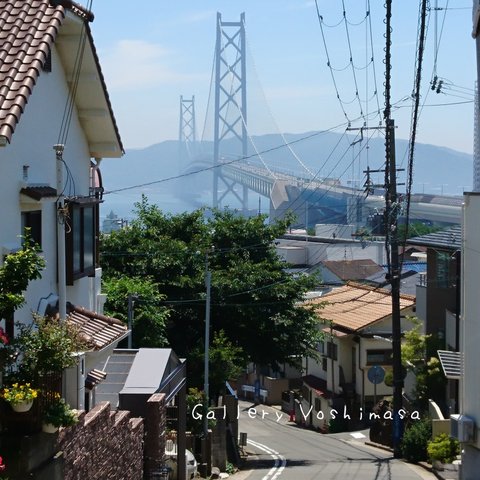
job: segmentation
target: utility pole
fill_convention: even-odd
[[[66,252],[65,229],[65,224],[67,220],[68,212],[68,208],[65,204],[63,171],[65,167],[65,163],[63,159],[64,144],[57,144],[53,146],[56,157],[56,174],[58,198],[57,201],[57,269],[59,305],[59,316],[61,320],[65,320],[67,314],[66,309]]]
[[[207,414],[209,403],[209,354],[210,332],[210,309],[211,287],[211,273],[209,267],[208,251],[205,258],[205,275],[206,297],[205,320],[205,337],[204,370],[204,389],[205,403],[203,421],[203,431],[204,437],[206,440],[208,433],[208,421]]]
[[[138,300],[138,296],[135,294],[128,294],[128,304],[127,317],[129,334],[128,339],[128,349],[132,349],[132,341],[133,329],[134,309],[135,301]]]
[[[401,359],[401,328],[400,305],[400,268],[398,250],[398,214],[399,210],[397,190],[397,175],[395,151],[395,126],[391,114],[391,30],[392,0],[386,0],[386,23],[385,70],[385,104],[384,117],[386,126],[385,135],[385,144],[386,162],[385,177],[386,199],[385,219],[386,229],[386,243],[388,266],[388,279],[391,285],[392,311],[392,344],[393,366],[393,381],[394,385],[393,398],[393,449],[395,458],[401,458],[400,448],[403,430],[399,412],[402,408],[403,402],[403,371]]]

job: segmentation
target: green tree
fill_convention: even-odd
[[[159,294],[157,285],[147,278],[131,277],[118,277],[105,280],[104,285],[104,291],[107,295],[107,301],[105,305],[105,312],[109,315],[114,316],[128,325],[128,298],[129,294],[136,296],[134,307],[134,319],[132,329],[132,347],[161,347],[167,345],[165,323],[169,314],[169,309],[160,303],[166,298]]]
[[[408,230],[407,234],[407,229],[405,224],[400,224],[398,227],[398,239],[410,238],[436,232],[441,228],[437,226],[427,225],[419,221],[415,221],[409,223]]]
[[[39,254],[39,247],[33,243],[28,235],[25,238],[21,249],[6,256],[4,263],[0,268],[0,319],[6,319],[7,323],[7,332],[11,337],[13,333],[13,315],[15,310],[22,306],[25,300],[23,294],[27,287],[30,281],[41,278],[41,272],[45,265],[45,261]]]
[[[238,349],[236,355],[238,365],[244,366],[248,361],[275,368],[282,363],[298,364],[302,356],[315,354],[318,338],[317,319],[313,311],[301,304],[305,292],[314,286],[316,279],[308,276],[294,277],[284,270],[288,265],[279,258],[273,242],[288,229],[291,218],[269,224],[265,224],[265,216],[244,218],[229,210],[208,212],[203,210],[177,215],[166,215],[144,198],[136,207],[136,218],[129,227],[102,238],[101,262],[106,279],[125,277],[146,277],[156,284],[168,307],[167,336],[169,343],[179,356],[189,359],[189,369],[193,368],[195,351],[203,351],[205,311],[205,281],[206,261],[208,253],[208,268],[211,273],[211,320],[212,340],[222,329],[225,340]],[[196,375],[197,385],[201,385]]]
[[[217,395],[225,391],[225,380],[235,380],[239,377],[243,370],[244,356],[242,349],[227,338],[224,330],[214,332],[213,339],[209,348],[209,379],[210,391]],[[193,377],[204,383],[204,345],[197,345],[190,358],[191,364],[190,372]]]
[[[412,370],[416,377],[415,395],[418,406],[423,410],[427,410],[428,406],[428,400],[431,399],[441,404],[443,403],[446,380],[443,374],[439,360],[436,356],[436,347],[437,339],[430,335],[421,334],[422,324],[415,316],[409,319],[413,323],[413,328],[404,334],[404,341],[402,344],[402,362],[406,368]]]

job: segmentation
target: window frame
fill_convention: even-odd
[[[393,349],[366,349],[366,366],[381,365],[393,365]],[[369,360],[369,355],[379,355],[382,353],[383,355],[383,360],[379,361],[373,361]]]
[[[93,197],[86,197],[66,202],[68,209],[68,217],[65,227],[65,247],[66,275],[67,285],[73,285],[75,281],[81,278],[95,276],[95,270],[98,265],[99,220],[99,200]],[[92,261],[88,263],[88,257],[91,257]],[[75,257],[78,252],[79,258]]]
[[[334,361],[338,360],[338,346],[335,342],[331,341],[328,341],[327,344],[327,357],[334,360]]]
[[[30,227],[30,237],[32,241],[42,248],[42,231],[43,213],[41,207],[33,210],[21,210],[21,224],[22,236],[26,236],[25,229]],[[31,219],[35,219],[33,223]]]

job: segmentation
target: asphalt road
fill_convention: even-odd
[[[253,404],[246,402],[240,402],[239,432],[247,432],[248,444],[245,450],[249,453],[244,471],[237,474],[240,480],[303,480],[311,479],[332,480],[424,480],[436,479],[434,475],[417,466],[408,464],[392,458],[391,453],[365,445],[367,432],[346,433],[325,435],[296,426],[289,422],[289,416],[277,409],[262,405],[256,406],[257,416],[251,410],[248,416],[248,410]]]

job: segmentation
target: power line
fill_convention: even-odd
[[[405,237],[403,240],[403,247],[405,247],[406,239],[408,235],[410,208],[411,192],[413,184],[413,176],[414,154],[418,121],[420,100],[421,78],[422,71],[425,40],[426,20],[426,14],[427,0],[422,0],[419,14],[418,41],[418,48],[416,72],[413,94],[414,102],[414,108],[412,112],[412,117],[409,144],[409,156],[407,170],[407,178],[406,197],[407,201],[406,210],[406,218]],[[403,254],[400,264],[400,270],[403,262]]]
[[[186,177],[232,164],[257,157],[257,153],[230,160],[218,165],[214,165],[207,167],[203,167],[197,170],[153,181],[110,190],[104,192],[103,195],[106,195],[144,187],[163,183],[177,179]],[[345,126],[344,122],[328,129],[312,133],[288,142],[288,146],[328,133],[337,129],[340,127]],[[281,144],[259,152],[259,154],[263,154],[279,150],[286,147],[287,145]]]

